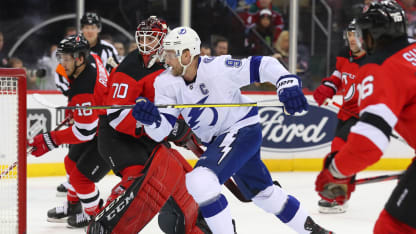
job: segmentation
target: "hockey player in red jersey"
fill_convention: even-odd
[[[331,145],[331,150],[330,154],[333,152],[339,151],[345,143],[346,140],[351,128],[358,120],[358,97],[357,84],[360,82],[357,79],[357,73],[360,65],[366,57],[366,52],[363,48],[363,43],[362,32],[358,27],[354,18],[349,24],[344,34],[344,38],[349,45],[337,56],[336,69],[331,76],[322,80],[322,84],[315,90],[313,96],[318,105],[326,105],[327,99],[331,99],[335,95],[337,91],[341,91],[343,98],[343,103],[338,114],[338,122],[334,138]],[[318,203],[320,213],[342,213],[346,211],[346,204],[339,204],[335,201],[331,203],[325,200],[321,199]]]
[[[406,17],[404,12],[395,1],[381,1],[370,5],[369,9],[360,16],[357,21],[358,25],[363,31],[363,36],[367,49],[370,54],[366,60],[366,64],[359,69],[358,78],[362,80],[358,88],[359,92],[359,101],[360,117],[358,122],[351,128],[351,132],[345,145],[339,151],[332,154],[326,159],[324,168],[317,177],[315,184],[315,189],[324,200],[342,202],[348,197],[353,189],[350,180],[353,175],[378,161],[387,148],[392,130],[396,130],[412,148],[416,149],[416,123],[413,119],[416,115],[416,81],[415,77],[416,71],[416,44],[409,44],[406,32]],[[396,233],[416,233],[416,220],[413,215],[416,208],[416,161],[413,160],[393,191],[374,227],[374,233],[379,234]]]
[[[98,152],[96,132],[97,132],[99,111],[93,110],[79,109],[72,112],[74,123],[73,125],[63,130],[49,132],[37,135],[29,145],[33,147],[32,155],[38,157],[55,148],[62,144],[70,144],[68,156],[64,162],[66,171],[69,176],[69,180],[72,186],[68,191],[67,200],[63,206],[56,207],[48,211],[48,221],[57,222],[67,221],[69,226],[74,227],[81,227],[87,224],[91,216],[96,214],[99,201],[99,192],[94,183],[106,175],[110,168],[100,156]],[[68,106],[93,106],[102,104],[102,97],[106,96],[108,75],[100,59],[97,55],[90,55],[88,41],[81,35],[75,35],[64,39],[60,42],[57,52],[57,58],[71,81],[68,92]],[[93,64],[89,63],[93,60]]]
[[[90,53],[98,55],[107,71],[110,73],[113,68],[117,66],[119,62],[117,59],[118,56],[117,51],[112,44],[100,39],[99,34],[101,32],[102,26],[101,17],[97,13],[93,12],[86,12],[80,20],[81,27],[83,35],[88,42],[90,46]],[[58,89],[66,96],[69,89],[70,81],[63,68],[61,64],[58,64],[55,74],[55,83]],[[66,182],[60,184],[57,188],[57,196],[65,196],[68,188],[72,188],[70,184],[67,180]],[[72,112],[65,111],[65,118]]]
[[[176,150],[169,148],[167,142],[158,143],[149,138],[141,125],[133,118],[131,109],[109,109],[106,116],[101,116],[98,139],[100,153],[110,165],[115,174],[121,177],[121,182],[116,185],[101,212],[89,226],[88,233],[138,233],[160,211],[158,219],[160,228],[166,233],[211,233],[201,217],[198,217],[198,207],[196,203],[188,193],[185,186],[185,173],[193,169]],[[154,90],[153,83],[156,77],[165,70],[160,60],[161,50],[161,44],[168,30],[166,23],[155,16],[151,16],[139,24],[135,35],[138,48],[128,54],[122,62],[110,76],[109,91],[106,101],[106,105],[129,105],[134,104],[137,97],[142,95],[154,101]],[[169,138],[177,144],[195,143],[191,132],[186,129],[183,122],[178,122],[176,131]]]

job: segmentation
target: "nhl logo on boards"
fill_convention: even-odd
[[[49,110],[45,109],[28,109],[27,112],[27,138],[30,139],[32,138],[40,133],[44,133],[50,131],[51,127],[51,114]]]

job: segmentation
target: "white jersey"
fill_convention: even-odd
[[[154,83],[155,91],[155,104],[178,104],[243,103],[252,102],[252,100],[241,94],[240,88],[254,82],[264,82],[268,81],[275,84],[280,77],[290,74],[277,60],[271,57],[265,57],[257,56],[244,59],[232,59],[230,55],[214,57],[201,56],[199,62],[196,78],[193,83],[186,83],[184,79],[180,76],[173,76],[170,69],[168,69],[157,77]],[[146,133],[155,140],[160,141],[170,133],[177,117],[181,114],[185,120],[197,136],[201,139],[203,143],[210,143],[214,137],[220,135],[233,129],[239,129],[259,122],[259,118],[257,114],[257,107],[210,107],[208,108],[189,108],[177,109],[169,108],[159,109],[162,116],[161,125],[157,128],[153,125],[145,126]]]

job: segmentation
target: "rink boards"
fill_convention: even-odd
[[[285,116],[280,107],[259,107],[259,114],[263,130],[263,138],[261,154],[266,166],[272,171],[319,171],[322,166],[322,159],[330,150],[330,144],[333,137],[337,121],[336,114],[338,108],[331,106],[323,108],[314,105],[312,95],[306,95],[310,102],[310,109],[305,116]],[[49,108],[36,101],[29,92],[27,103],[28,107],[27,118],[28,139],[43,131],[50,131],[64,119],[64,112]],[[48,176],[65,175],[63,160],[67,152],[67,146],[62,146],[38,158],[28,156],[28,176]],[[406,144],[391,137],[391,143],[382,159],[368,169],[379,170],[401,170],[406,168],[415,152]],[[66,105],[66,98],[57,92],[43,92],[42,96],[51,104],[62,106]],[[247,93],[246,95],[257,101],[270,99],[276,96],[272,93]],[[195,157],[191,152],[181,148],[177,148],[191,164],[195,163]],[[342,96],[337,96],[333,99],[338,103],[342,103]]]

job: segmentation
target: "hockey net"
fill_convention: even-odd
[[[0,169],[1,173],[0,178],[0,233],[26,233],[26,135],[26,72],[22,69],[0,69],[0,163]]]

